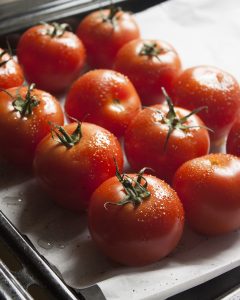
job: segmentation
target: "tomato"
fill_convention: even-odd
[[[130,122],[141,109],[141,103],[137,93],[136,93],[135,89],[127,77],[117,72],[109,70],[95,70],[84,74],[74,83],[68,93],[65,105],[65,109],[68,115],[80,120],[86,115],[88,121],[99,125],[109,130],[118,136],[122,136]]]
[[[182,205],[176,193],[168,184],[154,176],[143,174],[142,172],[138,174],[121,174],[117,171],[116,177],[113,177],[101,184],[93,194],[91,198],[88,215],[88,219],[89,227],[92,238],[96,244],[104,254],[113,260],[119,263],[130,266],[141,266],[155,262],[169,254],[176,246],[181,238],[184,224],[184,214]]]
[[[128,161],[133,169],[137,170],[145,166],[152,168],[156,176],[170,183],[175,172],[181,164],[193,158],[207,154],[209,150],[209,135],[204,125],[198,116],[194,115],[187,116],[191,112],[180,107],[170,108],[165,104],[158,104],[146,108],[138,114],[129,126],[125,133],[124,138],[125,151]]]
[[[13,87],[20,86],[24,83],[24,78],[22,70],[20,66],[7,52],[0,48],[0,88],[3,89],[7,89]]]
[[[121,48],[118,53],[115,60],[114,69],[128,76],[134,85],[144,105],[149,105],[163,102],[164,98],[161,88],[164,87],[169,92],[171,91],[173,82],[176,78],[181,69],[181,64],[179,56],[173,47],[169,44],[163,41],[138,39],[128,43]]]
[[[194,159],[183,164],[176,172],[173,186],[183,204],[186,215],[186,219],[191,227],[199,233],[207,235],[217,235],[226,233],[240,228],[240,159],[234,156],[227,154],[212,154]]]
[[[232,155],[240,156],[240,120],[239,116],[240,116],[239,114],[232,126],[228,135],[226,145],[226,149],[227,153],[234,154]]]
[[[140,37],[139,29],[132,15],[117,8],[112,7],[111,9],[98,10],[91,13],[84,18],[79,25],[76,33],[83,42],[86,48],[89,65],[94,68],[111,68],[118,50],[126,43],[132,40]]]
[[[104,181],[115,174],[115,170],[114,157],[122,170],[123,163],[123,154],[119,143],[116,137],[108,131],[101,127],[90,123],[82,123],[82,125],[75,123],[70,124],[56,129],[52,133],[55,137],[53,138],[51,134],[47,135],[40,143],[37,148],[34,163],[34,168],[36,176],[42,186],[53,199],[55,202],[64,207],[77,212],[86,209],[89,203],[90,196],[95,189]],[[60,135],[60,140],[56,137]]]
[[[60,25],[56,23],[52,23],[51,25],[47,24],[34,26],[26,31],[21,37],[17,47],[17,53],[19,61],[23,68],[26,79],[30,82],[35,82],[37,87],[47,91],[54,92],[54,93],[61,92],[67,88],[77,78],[85,63],[85,50],[82,43],[75,34],[65,30],[66,28],[65,24]]]
[[[45,135],[49,133],[50,129],[49,122],[53,122],[62,125],[64,120],[63,113],[60,104],[53,96],[46,92],[35,89],[32,84],[30,87],[17,87],[0,92],[0,155],[4,157],[10,162],[27,168],[31,168],[35,150],[37,145]]]
[[[228,132],[233,122],[240,107],[240,91],[239,84],[233,76],[226,72],[217,68],[209,66],[197,66],[186,70],[180,75],[175,84],[172,97],[175,104],[191,110],[203,105],[208,107],[208,110],[201,111],[199,115],[207,126],[213,130],[213,133],[210,133],[210,137],[213,143],[217,144],[221,142]]]

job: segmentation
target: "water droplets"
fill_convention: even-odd
[[[21,205],[23,200],[21,197],[17,196],[7,196],[3,197],[3,200],[2,200],[4,204],[6,204],[8,206],[10,205],[17,206]]]
[[[60,249],[64,249],[65,248],[65,244],[61,243],[62,244],[57,244],[57,247]]]
[[[49,250],[53,248],[64,249],[65,249],[66,245],[64,242],[57,242],[53,239],[48,238],[46,237],[47,238],[42,237],[37,240],[37,243],[39,247],[45,249],[45,250]]]
[[[37,242],[38,246],[44,249],[49,250],[53,248],[54,243],[52,241],[39,238]]]

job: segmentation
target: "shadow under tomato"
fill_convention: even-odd
[[[214,269],[219,267],[216,262],[218,261],[218,256],[224,251],[233,246],[239,239],[240,232],[235,232],[222,236],[209,238],[196,234],[186,226],[182,239],[177,247],[173,252],[163,259],[150,265],[143,267],[126,267],[111,261],[99,251],[89,236],[86,238],[80,239],[77,246],[72,253],[75,257],[74,262],[66,267],[63,273],[64,278],[70,279],[70,274],[75,274],[71,280],[67,280],[67,283],[72,286],[78,288],[84,288],[94,284],[120,275],[135,274],[146,272],[158,271],[167,269],[174,274],[175,270],[181,268],[181,264],[186,267],[187,265],[192,266],[200,265]]]
[[[117,273],[118,275],[120,266],[117,264],[111,261],[100,252],[94,244],[89,234],[81,238],[75,246],[71,254],[74,258],[74,260],[68,262],[64,269],[61,270],[63,276],[68,284],[72,286],[72,287],[81,288],[87,287],[96,283],[102,280],[112,277],[112,272]]]
[[[209,261],[211,261],[214,266],[214,261],[217,260],[219,255],[231,248],[239,241],[240,231],[234,231],[227,234],[216,236],[206,236],[195,233],[186,223],[182,238],[179,244],[174,251],[170,256],[176,262],[184,265],[203,264]]]
[[[30,178],[31,178],[32,174],[31,170],[24,170],[21,168],[10,164],[5,161],[1,160],[0,161],[0,190],[6,189],[8,188],[24,182]]]
[[[66,210],[56,205],[41,188],[33,178],[22,190],[23,206],[18,217],[18,225],[21,232],[32,235],[38,241],[40,241],[39,246],[44,248],[44,243],[45,241],[47,250],[47,243],[57,244],[61,247],[78,236],[83,231],[86,229],[86,218],[84,214],[76,214]]]
[[[74,261],[70,262],[69,263],[62,272],[64,278],[69,285],[75,288],[85,288],[89,286],[93,285],[97,283],[117,276],[138,273],[150,271],[157,269],[167,268],[169,263],[168,259],[163,259],[156,263],[147,266],[141,267],[127,267],[112,261],[100,252],[94,243],[89,236],[80,240],[79,240],[78,244],[72,253],[75,258]]]
[[[56,263],[55,254],[59,259],[55,265],[59,269],[67,283],[74,287],[83,288],[107,279],[121,275],[132,274],[137,274],[143,272],[149,272],[168,269],[175,266],[179,267],[189,265],[204,265],[209,264],[224,251],[233,246],[239,238],[239,232],[234,232],[224,236],[208,238],[196,234],[186,226],[182,239],[176,249],[167,257],[153,264],[143,267],[125,267],[111,261],[100,252],[91,239],[90,235],[87,228],[87,217],[85,213],[79,215],[66,210],[56,205],[40,187],[34,178],[24,184],[21,191],[23,200],[21,206],[17,214],[17,226],[23,234],[27,234],[33,243],[39,247],[45,248],[43,253],[51,263]]]

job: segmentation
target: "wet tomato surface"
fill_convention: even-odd
[[[20,66],[14,58],[10,56],[7,52],[0,48],[0,88],[3,89],[7,89],[13,87],[21,86],[23,84],[24,80],[23,72]]]
[[[66,30],[65,24],[52,23],[52,24],[37,25],[27,30],[21,37],[17,47],[17,54],[19,61],[23,68],[25,77],[29,83],[35,82],[36,87],[50,92],[57,93],[62,92],[71,85],[71,84],[78,76],[84,65],[86,56],[84,47],[82,43],[75,34]]]
[[[226,154],[212,154],[200,157],[184,163],[177,171],[174,178],[173,186],[183,204],[186,215],[186,219],[191,227],[199,233],[207,235],[217,235],[226,233],[240,228],[240,159],[232,155]]]
[[[181,70],[181,62],[179,56],[173,46],[166,42],[158,40],[149,40],[139,39],[130,42],[123,46],[119,51],[116,57],[114,65],[114,69],[126,75],[134,85],[144,105],[150,105],[163,102],[164,100],[164,96],[162,92],[162,87],[164,87],[168,93],[172,90],[173,84]]]
[[[218,143],[226,136],[240,108],[240,91],[239,84],[233,76],[226,72],[215,67],[207,66],[197,66],[186,70],[180,75],[174,85],[173,93],[172,97],[175,104],[190,110],[194,109],[200,106],[207,106],[208,109],[200,112],[199,115],[207,126],[213,130],[213,133],[210,133],[210,137],[213,142]]]
[[[175,191],[167,184],[163,181],[153,176],[144,174],[140,179],[139,174],[129,174],[119,175],[109,179],[99,186],[92,196],[88,213],[89,227],[91,235],[95,243],[106,256],[119,263],[130,266],[141,266],[155,262],[169,254],[176,246],[181,238],[184,224],[184,214],[182,205]]]
[[[140,37],[140,34],[138,26],[133,16],[127,12],[122,11],[117,8],[113,8],[111,9],[105,9],[92,12],[83,19],[79,25],[76,33],[83,42],[86,48],[89,65],[93,68],[111,68],[118,50],[125,44],[130,41]]]
[[[141,109],[141,103],[138,95],[132,84],[127,77],[117,72],[110,70],[93,70],[83,75],[73,84],[68,93],[65,105],[65,109],[68,115],[80,120],[86,116],[88,122],[91,122],[101,126],[111,131],[117,136],[122,136],[132,120]]]
[[[57,100],[53,96],[46,92],[36,89],[32,86],[28,87],[16,87],[0,92],[0,155],[10,162],[27,168],[31,167],[36,147],[43,137],[50,132],[49,122],[53,122],[59,125],[62,125],[64,120],[62,108]]]
[[[137,115],[128,128],[124,136],[124,145],[127,159],[129,163],[134,170],[138,170],[146,166],[154,169],[154,175],[171,183],[174,173],[181,164],[191,159],[208,153],[210,144],[208,132],[200,118],[195,114],[185,117],[190,114],[190,111],[177,107],[174,108],[174,112],[170,113],[169,108],[166,104],[160,104],[148,107],[143,110]]]
[[[41,185],[48,193],[52,197],[54,201],[64,207],[77,212],[84,210],[88,207],[89,203],[90,197],[94,190],[104,181],[115,174],[115,170],[114,157],[122,170],[123,163],[123,154],[119,143],[116,137],[111,133],[105,129],[96,125],[89,123],[82,123],[80,130],[77,123],[72,123],[60,128],[55,128],[53,132],[45,137],[40,143],[37,148],[34,163],[34,168],[36,176]],[[61,134],[61,140],[57,137]]]

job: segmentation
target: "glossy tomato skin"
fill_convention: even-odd
[[[34,163],[35,174],[43,188],[45,189],[55,202],[64,207],[77,212],[84,210],[88,207],[90,197],[93,191],[104,181],[115,174],[115,167],[114,158],[115,158],[121,171],[123,164],[123,154],[119,143],[116,137],[108,131],[96,125],[89,123],[82,123],[82,137],[79,143],[70,148],[67,148],[57,140],[52,138],[50,134],[45,137],[37,147]],[[72,123],[63,127],[70,135],[74,131],[77,125],[76,123]]]
[[[173,186],[183,204],[186,215],[186,219],[192,228],[199,233],[207,235],[215,235],[224,234],[240,228],[240,159],[234,156],[227,154],[210,154],[187,162],[180,167],[175,174]]]
[[[168,109],[165,104],[158,104],[144,109],[137,115],[126,131],[124,137],[124,143],[126,155],[129,163],[134,170],[138,170],[146,166],[152,168],[154,171],[154,175],[171,183],[174,173],[181,164],[193,158],[204,155],[208,153],[210,144],[209,139],[209,134],[205,128],[196,127],[190,128],[187,130],[175,129],[171,134],[165,149],[164,146],[166,140],[169,127],[166,124],[162,123],[162,117],[167,115]],[[197,115],[192,115],[185,124],[188,126],[205,126]],[[177,116],[182,117],[187,115],[190,112],[181,108],[175,107]]]
[[[24,78],[22,70],[20,66],[16,61],[15,59],[10,57],[10,56],[7,52],[0,57],[0,88],[3,89],[7,89],[13,87],[21,86],[24,82]],[[0,55],[4,50],[0,48]]]
[[[123,188],[116,177],[111,178],[104,182],[92,195],[88,215],[88,220],[90,232],[93,239],[96,244],[104,254],[113,260],[122,264],[130,266],[143,266],[157,261],[169,254],[176,246],[181,238],[184,224],[184,214],[182,205],[175,191],[167,184],[154,176],[148,175],[144,175],[148,183],[148,189],[151,193],[151,196],[143,201],[139,206],[134,206],[131,202],[123,206],[112,205],[110,204],[106,206],[105,203],[109,201],[116,203],[121,200],[125,195]],[[133,177],[133,173],[129,176]]]
[[[72,86],[68,93],[65,105],[65,109],[68,115],[80,120],[87,116],[87,121],[101,126],[109,130],[117,136],[122,136],[131,121],[141,109],[141,103],[138,94],[130,81],[123,75],[117,72],[110,70],[93,70],[86,73],[77,80]]]
[[[229,132],[226,143],[226,152],[233,155],[240,156],[240,120],[239,116],[240,116],[239,114],[238,116],[235,120]]]
[[[13,102],[19,95],[25,98],[27,91],[27,87],[16,87],[6,90],[10,95],[5,92],[0,92],[0,155],[11,163],[15,164],[27,169],[31,168],[35,150],[42,138],[50,132],[50,127],[49,122],[52,122],[62,126],[64,120],[63,113],[60,104],[53,96],[46,92],[35,89],[30,93],[39,101],[39,105],[33,108],[32,114],[22,117],[20,112],[15,110],[13,106]]]
[[[83,42],[86,48],[87,52],[88,61],[89,65],[93,68],[112,68],[113,63],[116,55],[118,51],[123,45],[132,40],[140,37],[139,28],[132,15],[126,12],[120,11],[116,14],[113,22],[107,21],[106,20],[110,13],[110,9],[105,9],[103,10],[95,11],[86,16],[81,22],[78,27],[76,33]]]
[[[47,25],[41,25],[35,26],[27,30],[21,37],[17,47],[17,54],[19,61],[23,68],[26,79],[30,82],[34,82],[37,87],[50,92],[58,93],[63,91],[70,86],[73,81],[78,77],[84,65],[86,56],[85,53],[85,49],[82,43],[75,34],[67,31],[60,37],[52,37],[47,34],[47,30],[51,28],[51,26],[46,24]]]
[[[215,132],[210,133],[210,137],[213,142],[217,143],[223,139],[228,132],[233,122],[240,107],[240,91],[239,84],[233,76],[226,72],[215,67],[207,66],[196,66],[198,67],[193,67],[186,70],[181,74],[175,83],[172,95],[173,102],[177,105],[185,108],[191,110],[201,106],[207,106],[208,109],[200,112],[199,115],[207,126]]]
[[[164,98],[162,91],[162,87],[164,87],[168,93],[171,91],[173,82],[177,77],[181,69],[181,62],[179,56],[174,48],[168,43],[163,41],[138,39],[130,42],[123,46],[119,51],[116,57],[114,65],[114,69],[128,76],[134,85],[144,105],[150,105],[163,102]],[[156,56],[141,55],[141,49],[143,49],[144,45],[153,45],[155,44],[160,53]]]

